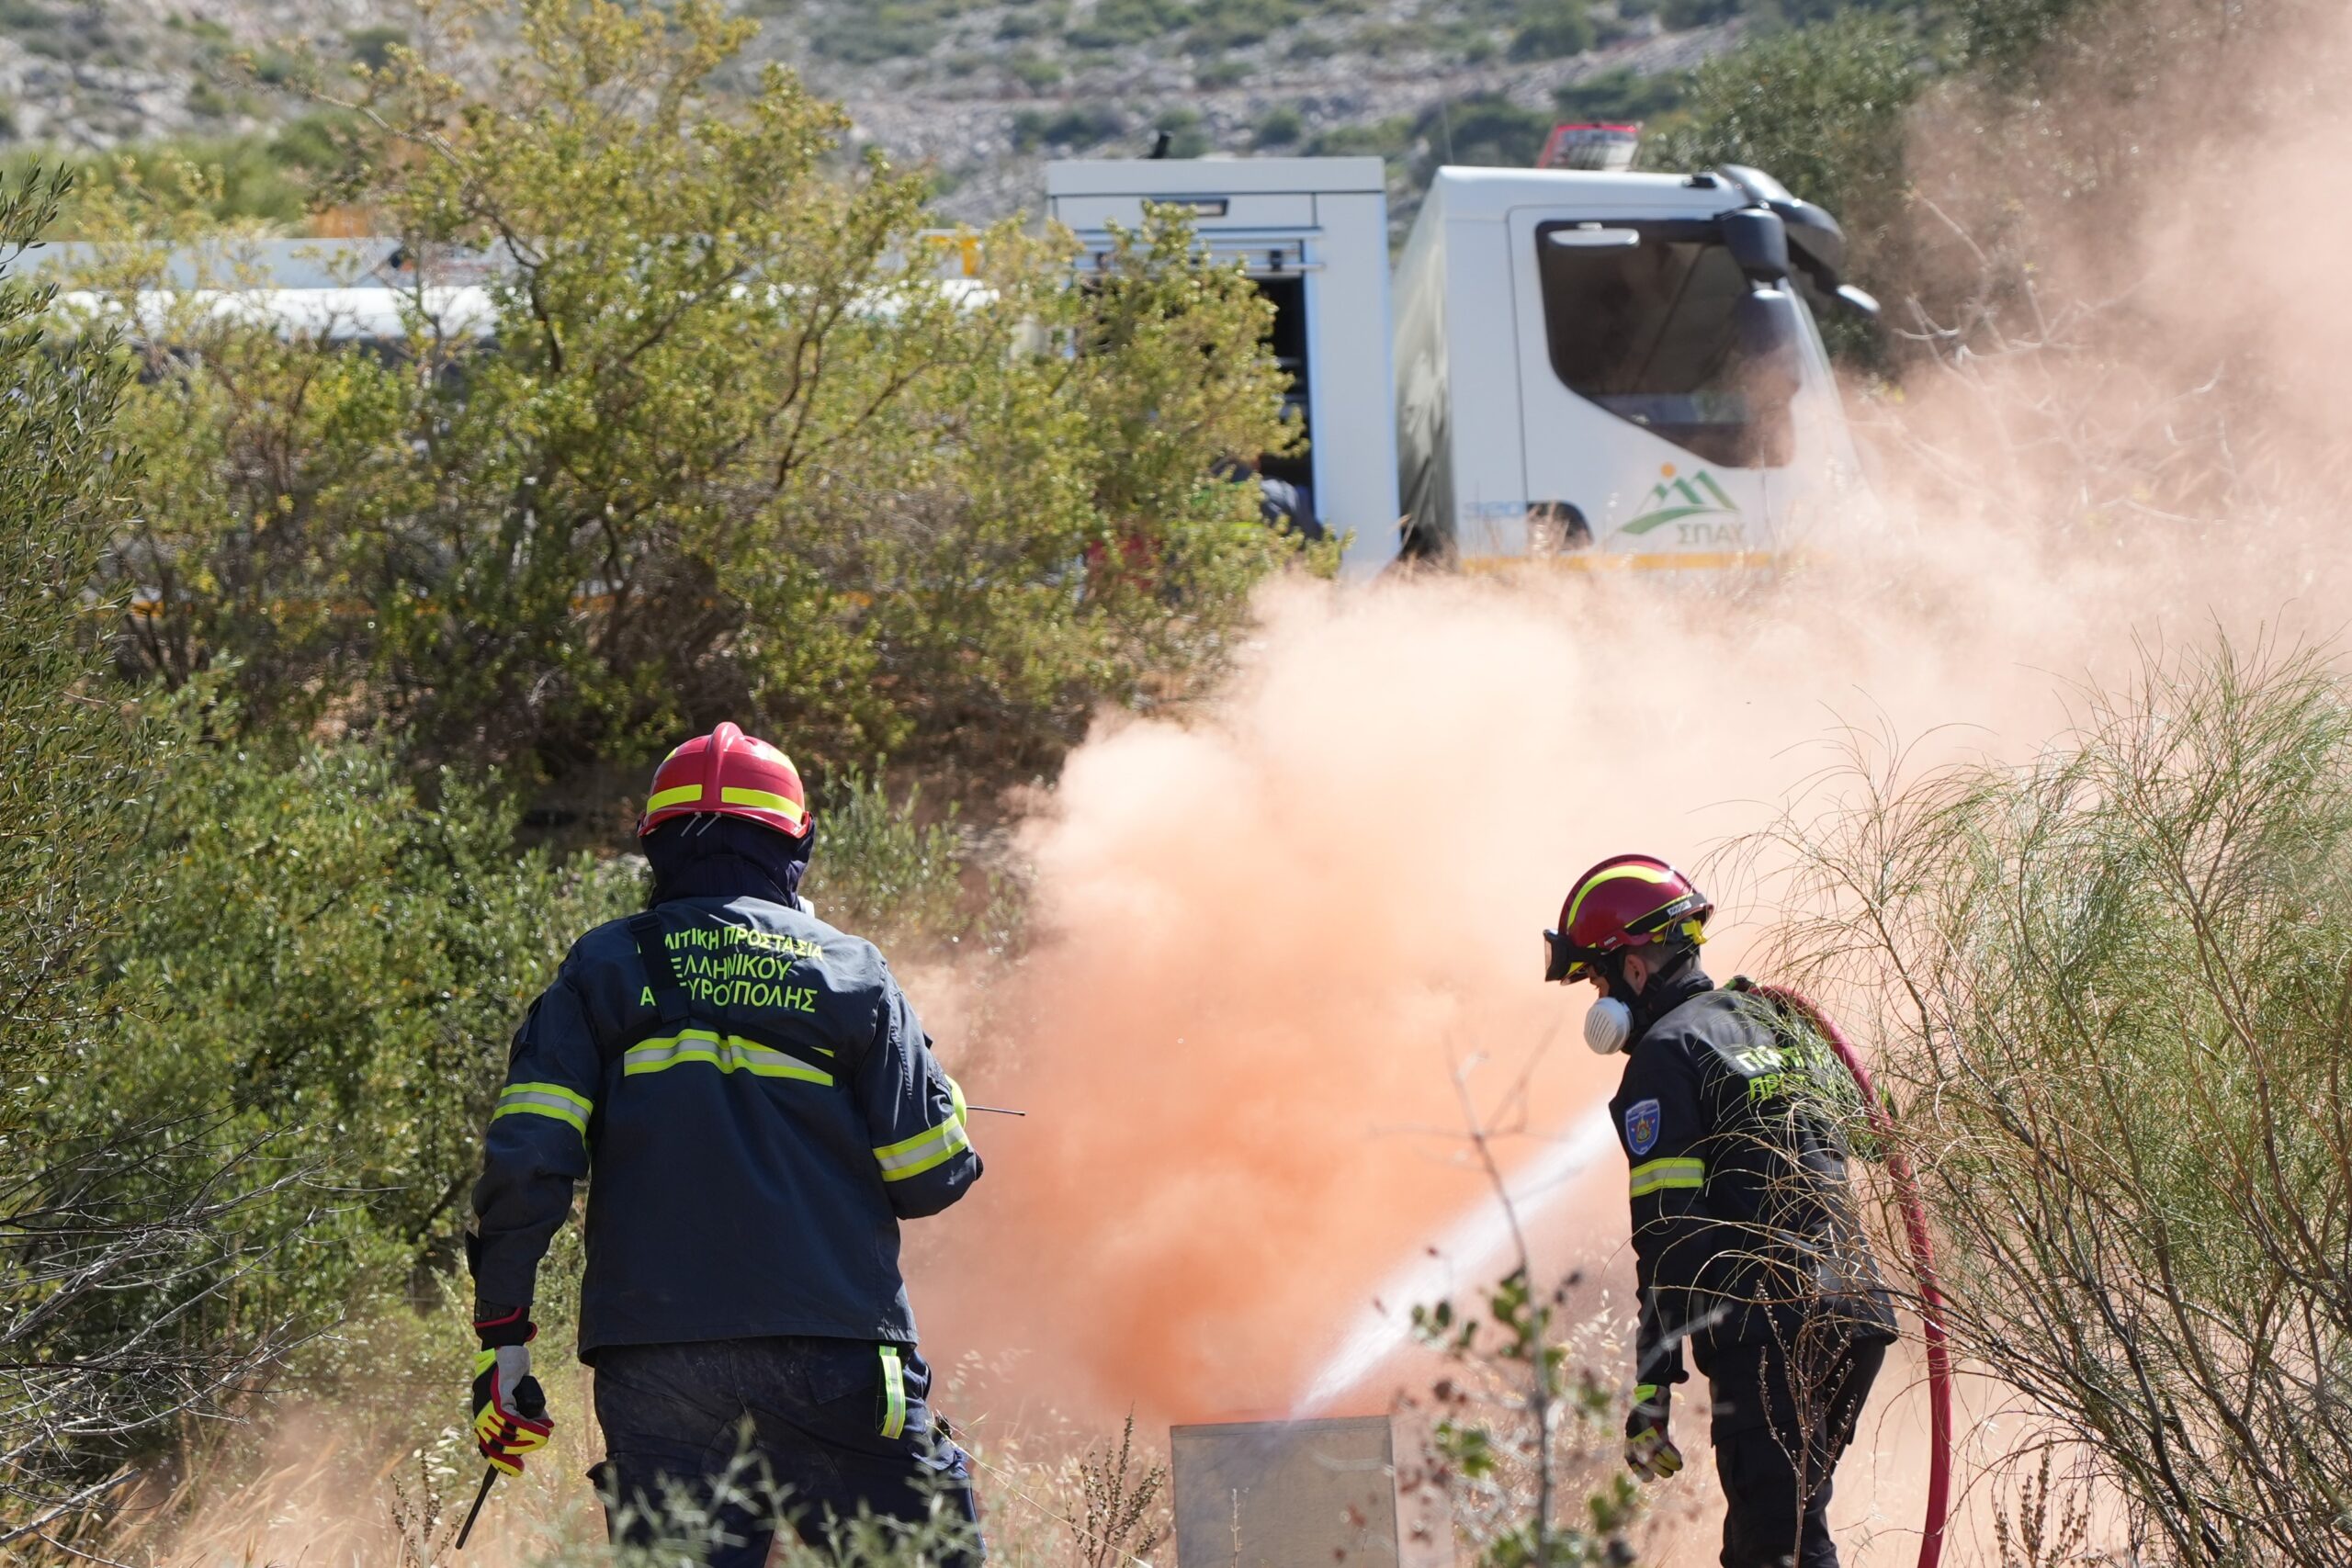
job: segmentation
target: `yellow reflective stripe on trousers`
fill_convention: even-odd
[[[883,1406],[879,1434],[886,1438],[896,1439],[904,1434],[906,1402],[902,1363],[897,1348],[887,1345],[879,1348]]]
[[[510,1085],[503,1091],[492,1120],[511,1114],[526,1113],[547,1116],[569,1123],[584,1135],[586,1121],[593,1109],[592,1101],[560,1085],[533,1082]]]
[[[971,1147],[960,1106],[947,1121],[914,1137],[873,1151],[886,1182],[904,1179],[935,1168]]]
[[[682,1063],[695,1062],[713,1066],[724,1074],[743,1070],[757,1077],[790,1078],[830,1087],[835,1081],[831,1074],[803,1063],[791,1055],[736,1036],[721,1037],[713,1031],[688,1029],[674,1036],[646,1040],[625,1053],[623,1057],[625,1077],[659,1072]]]
[[[1635,1198],[1667,1189],[1698,1189],[1703,1187],[1706,1176],[1705,1161],[1693,1157],[1673,1157],[1656,1160],[1633,1168],[1630,1174],[1630,1196]]]

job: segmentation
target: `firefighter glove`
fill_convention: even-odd
[[[520,1475],[526,1457],[547,1443],[552,1429],[541,1387],[531,1374],[527,1341],[534,1330],[528,1322],[476,1324],[484,1342],[475,1355],[471,1401],[471,1427],[479,1450],[492,1466],[508,1475]]]
[[[1646,1383],[1636,1386],[1634,1405],[1625,1426],[1625,1457],[1628,1467],[1644,1481],[1664,1480],[1679,1472],[1685,1461],[1668,1435],[1670,1391],[1659,1385]]]

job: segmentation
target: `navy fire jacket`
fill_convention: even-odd
[[[1717,988],[1695,969],[1667,981],[1666,1010],[1634,1044],[1611,1112],[1629,1160],[1632,1222],[1640,1299],[1637,1384],[1663,1387],[1684,1380],[1682,1341],[1688,1339],[1703,1373],[1718,1347],[1738,1344],[1792,1346],[1807,1320],[1839,1318],[1857,1338],[1894,1338],[1894,1317],[1848,1188],[1847,1123],[1860,1101],[1825,1045],[1753,992]]]
[[[678,898],[588,932],[575,946],[514,1038],[506,1083],[490,1123],[468,1244],[479,1303],[503,1310],[532,1302],[537,1268],[582,1177],[589,1177],[579,1348],[585,1360],[602,1347],[793,1335],[913,1344],[917,1333],[899,1268],[899,1221],[938,1213],[962,1196],[983,1169],[967,1134],[964,1103],[876,948],[797,908],[750,897]]]

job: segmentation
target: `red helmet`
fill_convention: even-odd
[[[1603,861],[1577,879],[1564,904],[1558,930],[1545,931],[1548,953],[1545,980],[1565,983],[1585,978],[1591,965],[1609,953],[1657,941],[1679,938],[1694,944],[1704,940],[1702,926],[1713,911],[1713,905],[1680,873],[1661,859],[1641,854],[1621,854]]]
[[[698,736],[681,744],[658,766],[637,831],[640,838],[672,818],[708,812],[748,818],[797,840],[806,837],[812,828],[803,784],[791,760],[779,750],[745,733],[733,723],[721,723],[708,736]]]

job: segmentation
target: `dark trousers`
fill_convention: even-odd
[[[821,1547],[833,1522],[870,1515],[965,1531],[967,1550],[939,1560],[974,1565],[982,1558],[967,1457],[945,1435],[926,1404],[931,1372],[913,1348],[815,1337],[772,1337],[677,1345],[606,1347],[594,1353],[594,1402],[608,1456],[592,1475],[605,1501],[610,1534],[617,1543],[684,1545],[710,1568],[763,1568],[779,1525],[789,1524],[804,1541]]]
[[[1826,1521],[1835,1467],[1853,1437],[1855,1426],[1885,1356],[1885,1342],[1877,1338],[1856,1339],[1826,1325],[1788,1343],[1718,1348],[1708,1370],[1715,1402],[1712,1440],[1726,1509],[1721,1564],[1731,1568],[1837,1568],[1838,1558]]]

